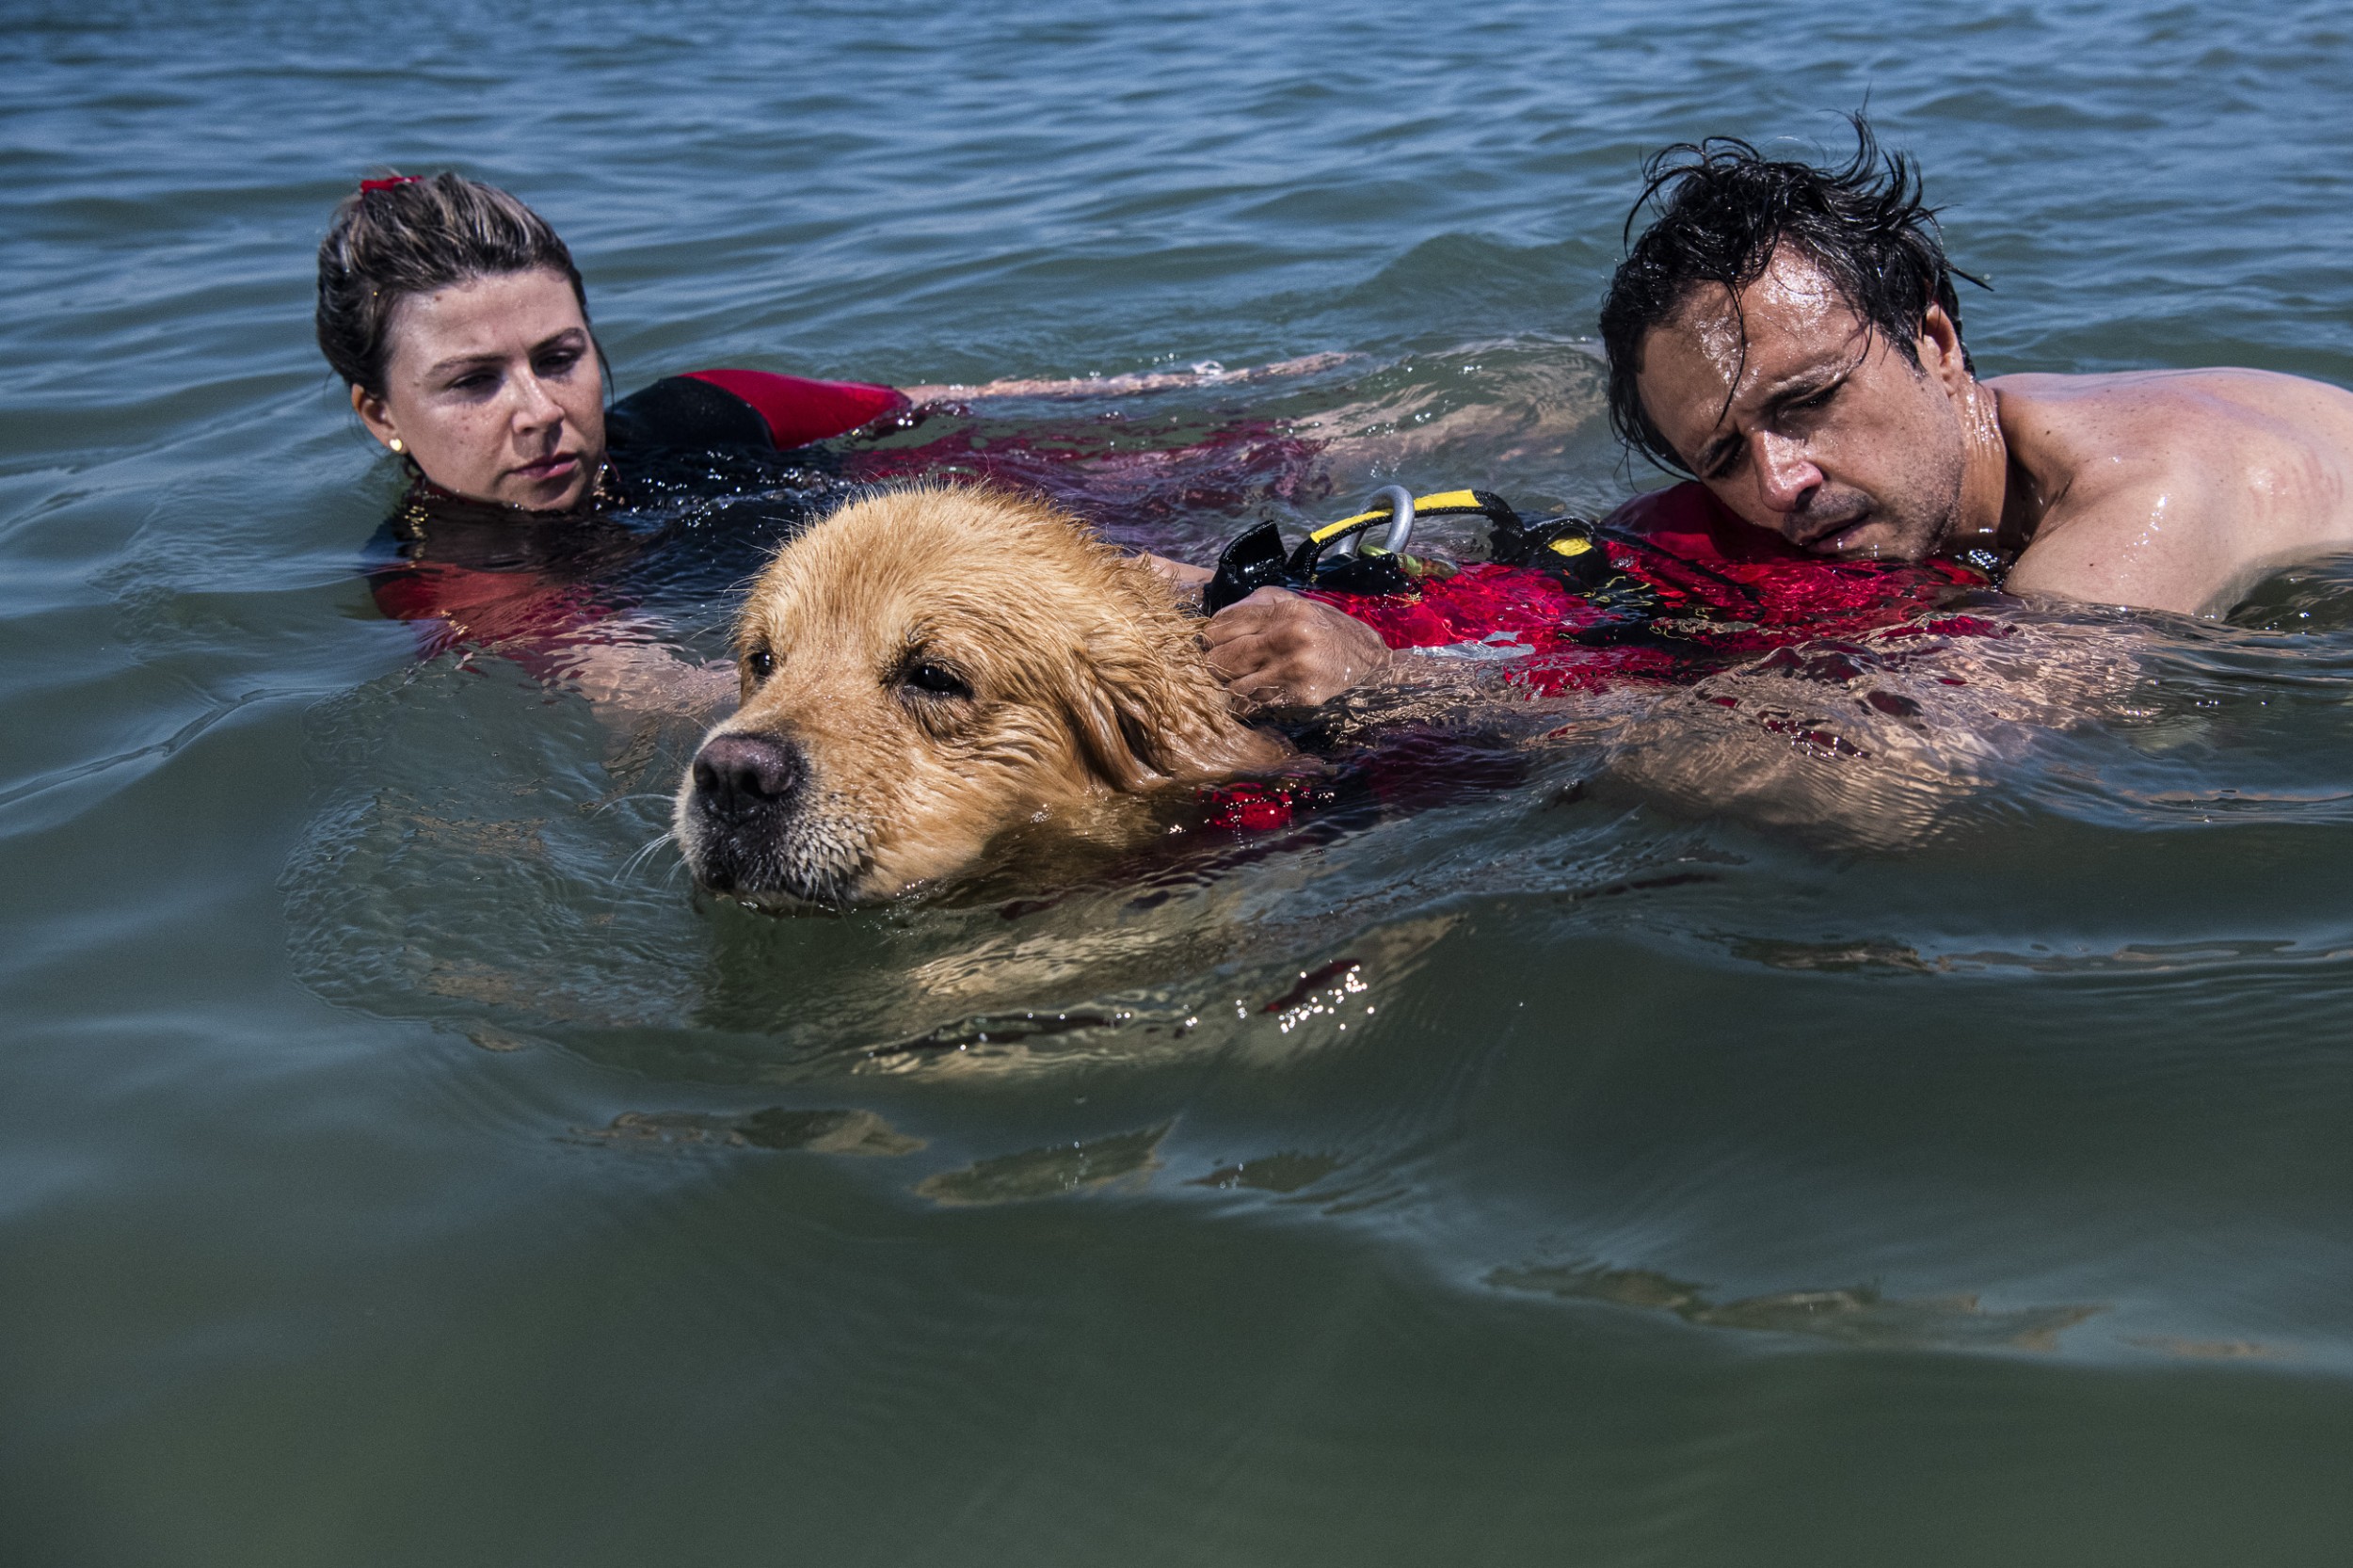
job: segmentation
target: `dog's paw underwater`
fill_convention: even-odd
[[[744,704],[704,740],[678,793],[674,826],[688,865],[705,888],[775,909],[872,902],[963,871],[1000,835],[1022,823],[1065,821],[1090,837],[1102,836],[1121,798],[1273,766],[1289,752],[1280,738],[1244,724],[1201,654],[1193,626],[1157,576],[1043,502],[974,487],[888,491],[844,506],[780,550],[756,584],[736,627]]]

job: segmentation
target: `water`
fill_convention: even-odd
[[[2353,383],[2352,35],[2334,8],[1729,7],[1011,7],[965,14],[581,4],[521,24],[492,9],[13,4],[0,36],[0,1540],[21,1563],[774,1562],[2322,1562],[2343,1556],[2353,1367],[2347,817],[2353,817],[2353,570],[2324,563],[2276,581],[2229,626],[2085,615],[2055,632],[2129,650],[2138,673],[2094,720],[2011,745],[1907,848],[1873,850],[1666,806],[1561,751],[1509,782],[1192,874],[789,922],[695,904],[652,840],[687,727],[606,718],[493,658],[417,660],[408,630],[375,618],[352,561],[393,495],[309,344],[309,258],[329,205],[371,164],[458,165],[524,193],[570,237],[623,384],[713,361],[912,382],[1358,355],[1297,385],[1104,405],[1130,434],[1241,412],[1407,438],[1402,477],[1595,505],[1635,484],[1603,431],[1588,333],[1641,153],[1716,130],[1834,146],[1854,104],[1925,160],[1956,257],[1997,285],[1965,303],[1988,371],[2243,362]],[[1128,531],[1196,547],[1258,512],[1256,494],[1183,506],[1145,490]],[[716,650],[716,569],[663,587],[680,645]]]

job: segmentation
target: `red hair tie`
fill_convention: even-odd
[[[397,175],[388,178],[361,180],[360,187],[361,194],[387,189],[419,181],[419,176]]]

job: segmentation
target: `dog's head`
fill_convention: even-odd
[[[744,705],[706,737],[678,794],[674,825],[689,866],[706,888],[771,905],[835,904],[884,897],[965,867],[995,834],[1025,819],[1170,781],[1213,777],[1276,760],[1282,744],[1240,723],[1166,586],[1149,571],[1045,503],[977,487],[892,491],[849,504],[784,547],[760,578],[739,620],[736,642]]]

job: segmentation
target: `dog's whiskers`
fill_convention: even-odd
[[[598,816],[622,804],[638,801],[670,801],[674,796],[668,792],[633,792],[614,796],[595,802],[586,814],[592,817]]]
[[[675,841],[677,835],[673,829],[661,834],[630,856],[622,865],[617,873],[619,879],[626,880],[634,874],[651,856],[666,845]]]

